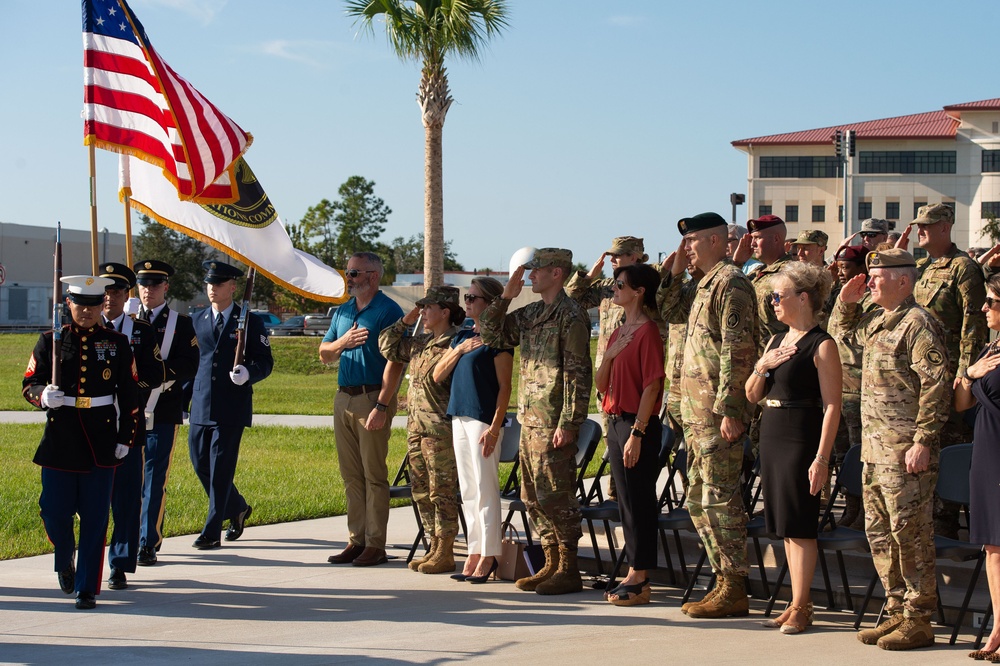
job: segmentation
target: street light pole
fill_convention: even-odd
[[[730,201],[732,206],[732,223],[737,225],[736,207],[745,203],[745,194],[731,193],[730,197]]]

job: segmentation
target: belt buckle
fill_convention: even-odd
[[[781,407],[781,401],[774,399],[765,399],[765,406],[775,408]]]
[[[91,406],[91,397],[78,397],[76,399],[75,406],[80,409],[89,409]]]

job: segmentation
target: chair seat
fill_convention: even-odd
[[[621,517],[619,505],[616,501],[606,500],[597,505],[581,506],[580,509],[582,517],[587,520],[604,520],[616,522],[621,522]]]
[[[982,550],[982,545],[953,539],[946,537],[935,535],[935,544],[936,558],[941,559],[948,559],[959,562],[975,560],[979,558]]]
[[[767,531],[764,516],[755,516],[747,522],[746,528],[748,538],[769,538],[777,540],[777,536]]]
[[[391,499],[401,499],[412,498],[412,490],[410,486],[391,486],[389,490],[389,495]]]
[[[658,518],[658,526],[660,529],[673,530],[694,530],[694,524],[687,509],[678,508],[667,514],[661,514]]]
[[[502,508],[507,510],[516,512],[525,511],[526,509],[524,502],[519,498],[502,498],[501,503]]]
[[[817,539],[818,546],[825,550],[851,550],[858,549],[867,550],[869,546],[867,536],[865,532],[852,529],[847,527],[837,526],[834,530],[826,532],[819,532]]]

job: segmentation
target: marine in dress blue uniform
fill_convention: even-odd
[[[135,274],[130,268],[122,264],[112,262],[101,265],[101,277],[113,280],[113,284],[106,287],[103,314],[104,324],[128,337],[137,368],[139,393],[139,425],[129,453],[115,472],[111,505],[113,528],[109,545],[108,558],[111,571],[107,587],[115,590],[127,588],[127,573],[135,573],[139,547],[141,498],[145,436],[145,420],[141,406],[145,404],[152,390],[160,386],[163,380],[163,366],[154,332],[148,323],[131,317],[125,310],[130,289],[135,287]]]
[[[144,404],[147,420],[140,522],[138,564],[144,566],[155,565],[163,537],[166,490],[174,445],[186,405],[183,386],[195,377],[199,363],[199,349],[191,318],[170,309],[166,302],[170,278],[176,270],[164,261],[148,259],[137,262],[133,267],[142,304],[137,319],[149,321],[155,334],[164,368],[164,381],[159,391],[154,391]]]
[[[195,471],[209,498],[208,512],[203,530],[193,546],[200,549],[219,548],[223,521],[231,521],[225,538],[231,541],[239,538],[252,509],[233,483],[243,429],[252,425],[252,385],[270,375],[273,363],[268,337],[262,320],[252,313],[247,313],[245,360],[244,365],[234,366],[240,308],[233,302],[237,279],[243,275],[242,271],[224,262],[210,261],[204,263],[206,270],[206,290],[212,305],[192,316],[200,353],[200,363],[194,380],[190,417],[189,452]]]
[[[39,506],[48,537],[54,547],[54,562],[61,589],[68,594],[76,593],[76,608],[93,609],[99,592],[114,472],[134,440],[139,418],[137,372],[127,337],[102,326],[101,311],[107,279],[89,276],[70,276],[61,279],[68,285],[72,323],[61,328],[60,385],[51,385],[52,369],[53,332],[42,333],[33,351],[22,382],[22,394],[29,403],[46,410],[46,425],[33,461],[42,467]],[[74,514],[80,517],[78,568],[74,572]]]

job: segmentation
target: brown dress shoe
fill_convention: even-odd
[[[364,546],[351,543],[349,543],[347,547],[340,553],[328,557],[328,562],[332,564],[346,564],[351,563],[357,558],[366,550]]]
[[[366,547],[362,553],[354,559],[353,566],[357,566],[361,567],[368,566],[374,566],[388,562],[387,554],[385,550],[372,547]]]

